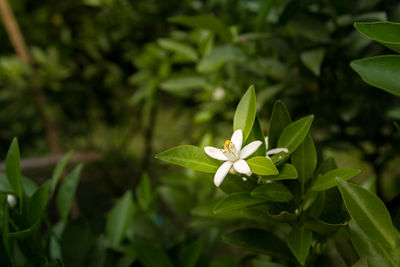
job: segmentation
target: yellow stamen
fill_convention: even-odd
[[[226,140],[224,143],[224,146],[229,146],[230,142],[230,140]]]

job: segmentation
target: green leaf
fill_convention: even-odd
[[[319,76],[320,76],[321,65],[325,54],[325,50],[323,49],[314,49],[316,50],[305,51],[307,52],[302,52],[300,56],[303,63],[314,75]]]
[[[218,161],[211,158],[205,154],[204,150],[198,147],[190,145],[182,145],[167,150],[156,155],[155,158],[184,167],[207,173],[215,173],[219,167],[220,163]]]
[[[235,175],[228,173],[223,182],[220,186],[221,189],[224,193],[229,194],[237,192],[251,192],[258,184],[252,179],[247,179],[247,181],[243,181],[241,176]]]
[[[400,53],[400,23],[397,23],[385,21],[378,22],[358,22],[354,23],[354,27],[361,33],[367,37],[384,45],[398,53]]]
[[[204,237],[200,236],[186,247],[182,258],[181,265],[181,266],[190,267],[195,267],[201,255],[205,242]]]
[[[157,40],[157,43],[163,48],[172,52],[174,52],[182,55],[188,59],[192,61],[196,61],[198,60],[198,56],[196,50],[187,44],[176,40],[170,39],[166,39],[162,38]]]
[[[257,198],[251,196],[250,193],[244,192],[236,192],[238,193],[233,193],[224,197],[214,208],[213,212],[218,213],[230,211],[240,209],[248,206],[262,203],[267,202],[263,199]]]
[[[280,239],[272,233],[260,229],[250,228],[233,231],[223,236],[223,241],[231,245],[248,249],[255,251],[259,253],[270,255],[274,257],[278,257],[286,260],[291,258],[291,254],[285,243]]]
[[[174,93],[182,93],[190,91],[196,89],[203,89],[208,87],[209,86],[207,81],[204,77],[198,76],[184,76],[182,77],[174,77],[169,79],[165,81],[160,84],[160,88],[166,91]]]
[[[79,182],[79,178],[83,167],[83,164],[79,164],[65,179],[61,185],[58,192],[57,199],[57,205],[58,211],[60,216],[63,221],[66,221],[73,201],[77,187]]]
[[[362,258],[367,260],[369,265],[366,266],[381,266],[383,267],[390,266],[394,267],[399,266],[400,262],[399,258],[395,253],[395,249],[388,248],[381,245],[377,242],[370,238],[368,233],[364,232],[357,224],[353,219],[349,224],[350,236],[351,240],[356,250],[358,255]]]
[[[9,229],[9,208],[8,204],[6,200],[4,200],[4,204],[2,218],[2,239],[5,251],[6,251],[8,258],[14,267],[14,263],[13,248],[10,243],[10,240],[8,239]]]
[[[247,160],[248,165],[249,165],[252,172],[259,175],[276,175],[280,173],[273,163],[271,159],[269,159],[264,156],[257,156]]]
[[[57,164],[53,172],[51,180],[50,191],[51,196],[54,192],[67,164],[72,154],[72,151],[70,151],[65,155],[63,156]]]
[[[351,216],[364,232],[368,234],[369,237],[379,244],[385,247],[389,246],[395,249],[396,241],[398,234],[392,223],[389,213],[384,204],[377,196],[365,189],[357,185],[349,183],[339,178],[335,179],[344,200],[346,206]]]
[[[251,131],[246,141],[242,147],[243,147],[250,143],[254,141],[261,141],[262,143],[262,145],[258,148],[256,152],[251,155],[256,156],[264,156],[265,158],[266,153],[266,149],[265,142],[264,140],[265,136],[262,129],[260,121],[257,115],[256,115],[254,123]]]
[[[290,249],[300,264],[304,264],[306,260],[311,246],[312,240],[312,232],[304,227],[299,227],[301,228],[296,228],[292,230],[288,236],[288,245]]]
[[[304,224],[307,228],[319,234],[324,236],[331,235],[338,231],[341,228],[347,225],[347,223],[332,224],[330,223],[325,222],[317,218],[312,217],[308,217],[305,221]]]
[[[22,211],[23,195],[23,188],[21,175],[20,168],[20,156],[18,142],[17,138],[14,138],[7,153],[5,165],[7,178],[10,185],[13,189],[18,199],[20,211]]]
[[[85,260],[87,256],[91,240],[90,229],[88,223],[82,217],[75,220],[69,221],[65,229],[62,234],[61,241],[61,246],[63,263],[67,266],[85,266]]]
[[[113,248],[117,248],[124,238],[129,227],[133,219],[134,211],[134,204],[132,195],[132,191],[127,191],[116,203],[107,216],[106,229],[109,245]]]
[[[136,241],[134,245],[135,248],[137,252],[137,256],[141,264],[145,267],[172,267],[174,266],[167,254],[167,253],[159,248],[158,248],[151,244],[143,242],[140,242]]]
[[[236,47],[232,45],[225,45],[223,46],[219,46],[214,48],[211,52],[201,59],[197,66],[197,71],[201,73],[209,73],[217,71],[220,68],[226,63],[242,62],[247,58],[243,51]]]
[[[251,192],[252,196],[276,202],[287,202],[293,199],[293,194],[282,184],[278,182],[273,182],[271,183],[265,184],[258,187]]]
[[[279,174],[277,175],[275,175],[263,177],[260,178],[260,181],[277,180],[295,179],[299,176],[298,175],[297,171],[294,165],[287,163],[280,167]]]
[[[321,191],[326,190],[332,187],[336,186],[335,178],[339,178],[343,180],[347,180],[359,174],[361,170],[346,168],[343,168],[339,169],[335,169],[328,172],[322,175],[317,176],[313,185],[310,190],[317,191]]]
[[[28,227],[31,227],[40,221],[45,211],[48,201],[49,194],[50,182],[48,181],[38,188],[34,195],[32,197],[29,203],[27,213],[27,217]]]
[[[248,88],[248,89],[241,99],[237,107],[235,112],[233,125],[234,131],[241,129],[243,132],[243,141],[245,141],[249,135],[252,129],[254,122],[256,114],[256,100],[255,89],[253,85]]]
[[[148,210],[151,204],[153,197],[150,179],[147,173],[143,173],[140,182],[136,188],[136,198],[139,205],[144,211]]]
[[[268,137],[269,148],[275,148],[278,142],[278,140],[282,132],[291,122],[290,114],[289,113],[286,106],[282,101],[279,100],[275,102],[272,113],[271,117],[269,130]]]
[[[221,20],[216,17],[212,15],[198,15],[196,16],[177,16],[167,19],[171,22],[191,27],[197,28],[201,28],[209,30],[212,32],[219,34],[224,41],[229,41],[233,38],[228,27]]]
[[[30,198],[34,194],[38,187],[32,180],[23,176],[22,175],[22,180],[24,191],[25,194]],[[10,185],[8,181],[7,177],[4,173],[0,173],[0,192],[2,193],[11,194],[15,194],[14,190],[13,189]]]
[[[283,131],[278,141],[278,147],[284,147],[288,148],[289,152],[289,153],[293,153],[302,142],[307,135],[312,123],[313,119],[314,119],[314,115],[310,115],[306,117],[305,117],[294,122],[287,126]]]
[[[308,134],[301,145],[292,153],[291,161],[296,168],[298,173],[298,178],[300,182],[304,184],[313,174],[315,170],[317,163],[317,155],[316,151],[312,137]]]
[[[385,55],[383,56],[379,56],[356,60],[352,61],[350,65],[361,77],[365,82],[371,85],[384,90],[395,95],[400,96],[400,83],[398,79],[400,72],[400,55]]]

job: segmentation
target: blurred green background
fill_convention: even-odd
[[[43,1],[15,0],[9,3],[17,20],[31,58],[31,64],[24,63],[16,53],[5,28],[0,26],[0,151],[4,159],[11,140],[15,135],[19,138],[24,174],[39,182],[50,176],[58,155],[73,149],[76,155],[73,162],[86,162],[77,195],[77,212],[87,220],[93,234],[103,232],[106,222],[106,213],[113,205],[113,200],[121,196],[128,190],[136,190],[141,177],[148,176],[155,196],[155,222],[161,222],[167,249],[175,246],[190,229],[175,236],[176,231],[189,224],[207,225],[206,221],[191,221],[202,211],[193,209],[215,193],[211,178],[166,165],[154,159],[156,153],[180,144],[187,144],[220,146],[231,133],[234,108],[249,85],[256,85],[257,107],[265,131],[274,101],[280,99],[285,102],[295,119],[311,113],[316,116],[311,132],[321,157],[333,156],[340,167],[361,168],[358,183],[373,176],[377,179],[377,192],[392,212],[400,202],[399,133],[393,123],[400,118],[399,99],[365,84],[349,66],[350,60],[387,53],[388,49],[362,36],[353,27],[354,21],[400,20],[400,4],[393,0],[314,0],[298,1],[292,0],[240,1],[236,0],[182,1],[143,0],[139,1],[117,0]],[[398,210],[393,218],[398,228],[400,218]]]

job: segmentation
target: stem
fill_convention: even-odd
[[[21,32],[19,26],[7,1],[5,0],[0,0],[0,15],[12,45],[18,56],[23,62],[32,67],[32,60]],[[35,78],[36,76],[34,72],[31,78],[31,82],[33,90],[34,97],[34,101],[41,117],[43,121],[47,140],[50,147],[51,153],[55,154],[61,152],[61,147],[59,142],[58,133],[57,129],[53,120],[49,113],[46,109],[46,99],[44,94],[40,87],[38,87]]]

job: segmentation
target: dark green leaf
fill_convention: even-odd
[[[298,175],[297,171],[294,165],[287,163],[280,167],[279,174],[277,175],[268,176],[262,177],[261,176],[260,181],[277,180],[295,179],[299,176]]]
[[[325,50],[323,49],[314,49],[316,50],[305,51],[307,52],[302,52],[300,57],[301,57],[302,62],[314,75],[318,76],[320,75],[321,65],[325,54]]]
[[[258,187],[251,192],[252,196],[276,202],[287,202],[293,198],[293,194],[282,184],[278,182],[270,182],[272,183],[265,184]]]
[[[185,76],[181,77],[174,77],[167,79],[169,80],[163,81],[160,85],[161,89],[162,89],[169,92],[181,93],[190,91],[196,89],[203,89],[209,87],[208,83],[205,78],[204,78],[200,76]]]
[[[223,237],[223,241],[231,245],[240,247],[252,250],[256,252],[273,256],[285,259],[291,258],[291,254],[285,243],[272,233],[260,229],[248,228],[234,231],[224,235]]]
[[[386,55],[382,56],[378,56],[362,59],[352,61],[350,65],[362,78],[366,83],[384,90],[395,95],[400,96],[400,84],[398,78],[400,75],[400,55]]]
[[[30,200],[28,207],[27,215],[27,219],[28,227],[31,227],[40,221],[43,215],[47,205],[48,201],[49,194],[50,182],[46,182],[40,187],[37,190]]]
[[[170,39],[166,39],[160,38],[162,39],[158,39],[157,43],[163,48],[172,52],[174,52],[180,54],[186,58],[192,61],[196,61],[198,60],[198,56],[196,50],[192,47],[185,43],[176,40]]]
[[[133,220],[134,208],[134,204],[132,195],[132,191],[127,191],[116,203],[112,209],[107,215],[106,230],[109,243],[112,248],[117,248],[125,236],[129,226]]]
[[[237,107],[235,112],[233,125],[234,131],[241,129],[243,132],[243,141],[245,141],[249,135],[253,127],[254,122],[256,114],[256,98],[254,86],[250,86],[246,92],[242,97]]]
[[[247,160],[247,162],[252,172],[259,175],[275,175],[279,174],[279,172],[272,161],[264,156],[257,156]]]
[[[220,46],[214,48],[211,52],[201,59],[197,66],[197,71],[201,73],[208,73],[215,72],[225,64],[228,63],[238,62],[242,62],[246,59],[246,55],[238,47],[230,45],[226,45]]]
[[[52,175],[51,182],[50,191],[51,195],[53,194],[61,177],[68,162],[72,154],[72,151],[70,151],[65,155],[63,156],[57,164],[54,170]]]
[[[265,158],[266,153],[266,149],[265,142],[264,140],[265,136],[262,129],[261,124],[257,115],[256,116],[254,122],[253,127],[246,141],[243,146],[243,147],[248,144],[254,141],[260,141],[263,143],[262,144],[253,155],[254,156],[264,156]]]
[[[269,130],[268,137],[269,149],[271,148],[275,148],[278,142],[278,140],[282,132],[291,122],[290,114],[289,113],[286,106],[283,102],[279,100],[275,102],[272,113],[271,117]]]
[[[312,123],[313,119],[314,119],[314,115],[310,115],[292,123],[285,128],[279,138],[277,147],[284,147],[288,148],[289,152],[289,153],[293,153],[302,142],[307,135]]]
[[[135,242],[135,247],[137,252],[137,256],[141,264],[145,267],[172,267],[174,266],[167,254],[167,253],[159,248],[158,248],[151,244],[143,242]]]
[[[139,184],[136,188],[136,198],[138,203],[143,210],[147,210],[150,207],[153,197],[151,185],[149,177],[147,173],[143,173]]]
[[[296,168],[298,174],[298,178],[301,183],[305,183],[311,177],[315,170],[317,163],[317,155],[316,151],[312,137],[308,134],[301,145],[292,153],[291,161]]]
[[[88,223],[83,219],[81,218],[76,220],[70,221],[67,225],[62,235],[61,240],[61,244],[63,263],[67,266],[85,266],[84,261],[87,255],[89,247],[90,237],[90,231]]]
[[[291,231],[288,237],[288,245],[290,249],[300,264],[304,264],[308,256],[312,241],[312,233],[310,230],[303,227],[299,227],[301,228],[296,228]]]
[[[346,223],[338,224],[333,224],[322,221],[319,219],[311,217],[310,217],[305,220],[304,225],[309,229],[321,235],[331,235],[338,231],[341,228],[347,225]]]
[[[162,160],[178,165],[188,168],[208,173],[215,173],[219,167],[220,163],[216,160],[209,157],[205,154],[204,150],[198,147],[189,145],[182,145],[167,150],[156,155],[156,158]]]
[[[83,164],[79,164],[65,179],[61,185],[57,196],[57,205],[58,211],[60,216],[63,221],[66,221],[73,201],[77,187],[78,187],[79,179],[83,166]]]
[[[181,266],[190,267],[195,267],[199,259],[204,246],[205,241],[203,237],[204,236],[201,236],[195,240],[185,248],[185,251],[183,255]]]
[[[336,178],[336,182],[338,186],[350,215],[365,233],[367,233],[369,237],[382,246],[395,248],[398,233],[394,227],[391,220],[390,215],[384,204],[377,196],[365,189],[357,185],[349,183],[340,178]]]
[[[400,54],[400,23],[397,23],[385,21],[380,21],[378,22],[357,22],[353,25],[358,31],[367,37],[375,41],[377,41]]]
[[[225,196],[214,208],[214,213],[218,213],[230,211],[240,209],[248,206],[262,203],[266,202],[266,200],[258,198],[253,197],[249,194],[251,193],[243,192],[238,192]]]
[[[4,200],[3,214],[2,222],[2,239],[5,251],[6,251],[8,258],[13,265],[14,265],[14,256],[13,249],[10,243],[10,241],[8,237],[9,231],[9,209],[8,204],[6,200]]]
[[[326,190],[332,187],[336,186],[335,178],[339,178],[345,180],[347,180],[359,174],[361,170],[347,168],[344,168],[340,169],[335,169],[328,172],[322,175],[320,175],[316,178],[311,190],[318,191]]]

